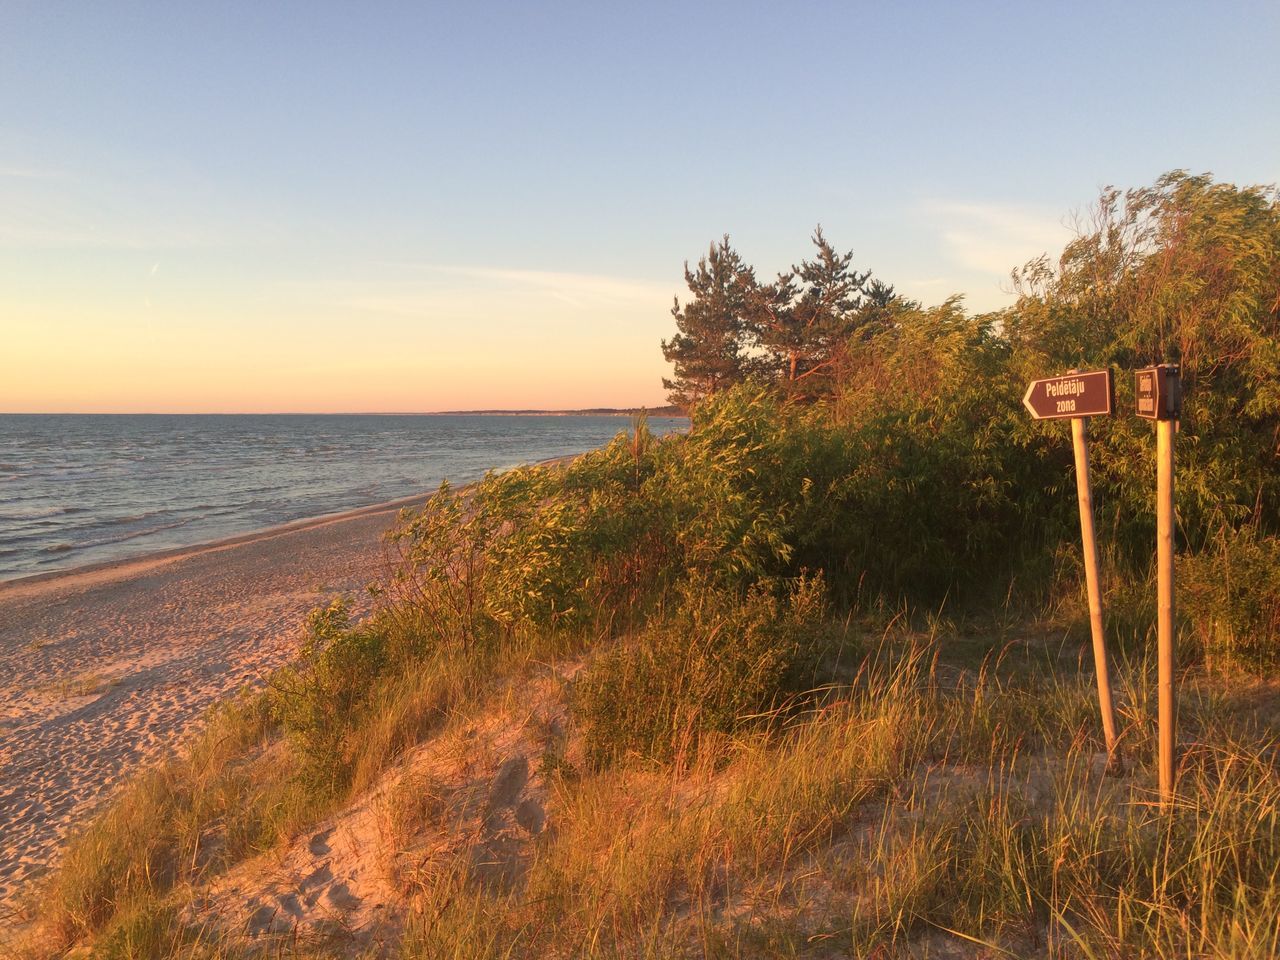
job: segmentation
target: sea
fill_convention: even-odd
[[[0,415],[0,581],[200,544],[272,526],[427,493],[446,479],[458,485],[480,479],[486,472],[578,453],[600,446],[631,426],[626,416],[571,415],[4,415]],[[686,419],[657,417],[647,422],[656,436],[688,428]]]

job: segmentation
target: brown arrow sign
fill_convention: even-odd
[[[1032,381],[1023,399],[1024,405],[1035,419],[1056,419],[1111,415],[1113,411],[1113,391],[1112,372],[1108,370],[1077,372],[1061,376]]]

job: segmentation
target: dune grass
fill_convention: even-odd
[[[1092,731],[1090,677],[1066,670],[1031,683],[1028,671],[989,674],[963,690],[938,684],[929,647],[886,657],[822,708],[773,736],[757,736],[727,744],[730,762],[695,763],[688,769],[615,769],[561,786],[556,833],[538,848],[519,893],[494,894],[468,883],[462,866],[420,893],[403,957],[664,956],[710,957],[926,955],[941,942],[975,956],[1270,956],[1280,944],[1277,918],[1280,781],[1273,740],[1212,694],[1188,698],[1188,727],[1213,739],[1185,756],[1178,797],[1168,810],[1154,802],[1149,735],[1133,730],[1126,772],[1108,772]],[[1141,663],[1123,672],[1132,690],[1146,673]]]
[[[1097,734],[1091,676],[1040,643],[983,645],[935,630],[929,636],[894,628],[887,639],[849,642],[841,679],[815,694],[809,705],[704,741],[678,761],[548,766],[550,828],[533,847],[519,882],[506,888],[476,882],[466,855],[407,886],[401,958],[510,957],[1006,956],[1085,957],[1139,956],[1258,957],[1280,951],[1280,772],[1273,725],[1215,676],[1189,677],[1183,709],[1185,752],[1176,802],[1163,809],[1153,795],[1150,663],[1128,662],[1116,669],[1124,724],[1122,772],[1106,771]],[[222,930],[192,929],[182,913],[201,883],[233,863],[284,842],[358,792],[465,703],[480,704],[498,672],[510,679],[537,667],[538,656],[484,663],[454,653],[423,671],[396,676],[361,723],[347,787],[335,794],[300,775],[263,695],[246,696],[212,714],[208,728],[181,757],[147,772],[73,843],[40,907],[55,946],[91,939],[104,957],[326,956],[342,949],[300,942],[247,943]],[[433,784],[412,780],[386,799],[391,849],[427,832],[451,829]]]
[[[671,771],[611,771],[563,788],[557,833],[539,848],[519,895],[489,895],[452,875],[424,892],[403,956],[889,956],[927,949],[932,937],[993,956],[1272,956],[1280,942],[1275,910],[1280,857],[1280,782],[1273,742],[1249,731],[1249,717],[1226,714],[1212,697],[1190,700],[1188,721],[1221,734],[1215,746],[1187,751],[1175,804],[1161,809],[1152,793],[1152,766],[1132,754],[1125,774],[1108,773],[1087,719],[1093,693],[1087,675],[1058,683],[1051,699],[1018,684],[959,692],[931,684],[917,651],[899,672],[868,678],[780,735],[735,742],[731,763],[672,776]]]
[[[359,718],[342,731],[343,751],[332,756],[332,776],[317,777],[308,758],[282,727],[274,701],[281,691],[271,684],[265,691],[246,692],[212,711],[202,732],[174,756],[140,773],[68,844],[64,858],[48,883],[33,896],[38,926],[48,937],[43,946],[55,951],[94,937],[113,943],[122,937],[152,944],[148,949],[128,950],[121,956],[167,956],[172,949],[212,949],[209,934],[188,936],[176,912],[199,884],[247,858],[275,848],[362,791],[408,750],[459,712],[483,702],[484,694],[542,654],[535,648],[516,644],[503,650],[435,650],[418,657],[410,668],[380,678]],[[218,951],[232,950],[229,944],[218,942]]]
[[[120,679],[95,671],[88,671],[81,674],[34,687],[34,692],[60,700],[74,699],[93,696],[119,684]]]

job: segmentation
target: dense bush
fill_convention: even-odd
[[[1256,522],[1264,533],[1280,533],[1280,447],[1280,208],[1274,188],[1238,187],[1175,171],[1160,178],[1151,188],[1104,192],[1091,223],[1065,250],[1055,267],[1044,257],[1014,274],[1022,295],[1015,306],[998,316],[1022,381],[1071,369],[1113,365],[1118,369],[1117,400],[1122,415],[1093,421],[1093,457],[1103,528],[1135,566],[1148,562],[1154,533],[1154,455],[1150,424],[1131,416],[1133,369],[1164,361],[1181,363],[1186,399],[1177,443],[1179,533],[1184,545],[1196,551],[1213,542],[1223,528]]]
[[[759,582],[742,597],[731,591],[695,581],[682,590],[679,604],[669,617],[657,618],[636,639],[621,643],[596,657],[572,682],[573,711],[585,727],[589,760],[598,765],[631,756],[662,761],[697,753],[708,735],[733,732],[745,723],[783,705],[789,696],[807,691],[814,686],[814,669],[827,646],[819,627],[826,602],[821,578],[801,577],[782,585]]]
[[[848,432],[856,450],[841,491],[862,523],[851,540],[851,575],[866,577],[871,587],[916,601],[935,600],[947,592],[989,584],[1001,589],[1015,570],[1047,574],[1052,548],[1074,529],[1074,486],[1069,439],[1029,429],[1020,399],[1024,386],[1009,346],[990,317],[967,317],[956,300],[930,310],[901,309],[881,332],[851,348],[847,374],[833,413],[838,428]],[[848,517],[835,515],[825,521],[849,526]]]
[[[347,605],[337,600],[327,607],[314,610],[308,617],[300,661],[282,670],[273,678],[271,702],[273,715],[293,742],[305,776],[328,788],[340,785],[348,769],[345,737],[359,720],[363,704],[388,665],[387,636],[375,623],[352,628]]]
[[[642,423],[604,447],[557,467],[532,466],[490,475],[466,492],[443,487],[420,510],[408,513],[394,536],[404,559],[398,583],[410,603],[435,610],[447,595],[442,616],[455,616],[461,611],[499,631],[593,622],[603,609],[632,609],[693,572],[717,582],[744,586],[759,578],[790,573],[799,539],[830,509],[834,485],[849,473],[852,449],[819,414],[789,406],[765,388],[748,385],[720,394],[700,410],[693,432],[655,442]]]
[[[1180,567],[1186,618],[1206,657],[1255,668],[1273,667],[1280,658],[1280,540],[1274,537],[1259,537],[1252,528],[1224,533],[1216,549],[1184,558]]]
[[[837,599],[890,596],[930,604],[953,590],[995,583],[1046,542],[1057,543],[1072,516],[1070,451],[1025,430],[1003,347],[985,324],[949,309],[902,313],[896,327],[865,348],[886,374],[879,403],[848,395],[840,407],[795,405],[766,387],[748,384],[718,394],[699,407],[690,434],[654,441],[643,426],[562,467],[529,467],[487,477],[468,492],[442,487],[420,510],[408,514],[394,536],[404,560],[397,585],[405,601],[434,623],[463,623],[473,643],[512,636],[513,631],[593,624],[604,618],[632,624],[667,586],[693,576],[743,589],[760,578],[796,576],[803,569],[823,570]],[[933,364],[935,380],[917,391],[909,365]]]
[[[641,492],[656,466],[655,441],[642,422],[631,435],[620,434],[613,442],[559,467],[531,466],[489,475],[469,490],[457,491],[445,484],[417,511],[406,511],[392,537],[403,557],[395,584],[404,599],[439,629],[461,631],[468,643],[483,642],[510,635],[515,629],[589,623],[603,608],[636,604],[664,572],[667,564],[666,538],[655,535],[664,527],[651,499]]]

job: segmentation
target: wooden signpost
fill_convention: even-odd
[[[1176,772],[1176,697],[1174,681],[1175,665],[1174,530],[1174,439],[1181,410],[1181,384],[1179,367],[1174,364],[1164,364],[1136,371],[1135,402],[1137,416],[1156,421],[1157,445],[1157,563],[1158,597],[1158,765],[1160,797],[1166,803],[1172,799]]]
[[[1083,550],[1097,684],[1102,724],[1109,758],[1115,756],[1117,733],[1105,640],[1099,578],[1099,559],[1095,533],[1088,458],[1087,417],[1112,415],[1114,407],[1114,387],[1111,370],[1075,372],[1062,376],[1032,381],[1023,399],[1024,405],[1035,419],[1071,419]]]

